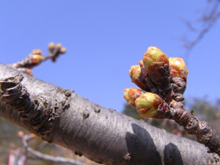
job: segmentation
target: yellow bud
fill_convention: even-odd
[[[188,72],[187,67],[183,59],[178,57],[174,57],[176,58],[169,58],[169,64],[171,71],[170,71],[172,75],[172,76],[176,77],[180,77],[187,76]]]
[[[155,47],[149,47],[147,51],[144,55],[143,58],[143,62],[146,70],[148,74],[151,79],[156,85],[160,85],[161,86],[157,86],[160,88],[165,85],[169,85],[168,78],[166,82],[164,82],[164,77],[168,77],[169,75],[169,60],[165,53],[162,52],[159,48]]]
[[[138,79],[138,78],[141,74],[141,70],[139,65],[135,65],[131,66],[131,67],[129,71],[129,73],[131,80],[135,80]]]
[[[37,65],[39,65],[42,61],[42,55],[34,54],[32,55],[31,56],[31,60],[32,64]]]
[[[60,51],[62,54],[66,53],[67,49],[64,47],[62,47]]]
[[[148,69],[148,67],[153,64],[155,63],[153,62],[161,62],[165,63],[168,62],[168,58],[167,58],[166,54],[163,53],[159,48],[151,46],[151,47],[148,48],[146,53],[144,54],[143,58],[143,62],[146,69],[147,71]]]
[[[62,45],[61,43],[57,43],[56,45],[56,49],[61,49]]]
[[[52,42],[51,41],[48,45],[48,49],[51,50],[53,50],[55,48],[55,44]]]

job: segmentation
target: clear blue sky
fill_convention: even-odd
[[[113,1],[97,0],[48,0],[44,1],[32,0],[27,0],[11,1],[9,0],[0,2],[0,62],[6,64],[12,63],[18,61],[27,56],[32,49],[37,48],[42,49],[43,53],[47,54],[47,44],[52,41],[55,42],[60,42],[68,49],[67,53],[59,58],[55,64],[50,61],[45,62],[33,70],[34,76],[38,78],[64,88],[75,90],[77,94],[87,98],[92,101],[103,106],[121,111],[125,102],[123,98],[123,91],[126,88],[135,86],[131,83],[128,73],[130,66],[138,63],[149,46],[157,46],[170,57],[174,57],[179,56],[184,58],[185,51],[181,46],[181,42],[177,39],[182,36],[190,34],[189,37],[193,37],[181,21],[181,18],[191,20],[195,20],[200,15],[197,11],[205,7],[205,0],[186,1],[162,0],[154,1],[140,0],[136,1],[130,0]],[[208,99],[212,101],[220,97],[219,75],[220,47],[220,31],[218,22],[205,37],[191,52],[187,60],[189,73],[187,90],[185,94],[186,100],[195,97],[201,97],[208,96]]]

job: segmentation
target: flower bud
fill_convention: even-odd
[[[171,85],[170,81],[170,77],[169,60],[165,53],[162,52],[159,48],[155,47],[149,47],[147,51],[144,55],[143,58],[143,62],[148,75],[149,75],[150,79],[155,83],[158,88],[159,93],[161,97],[162,97],[168,102],[172,100],[172,96],[173,94]]]
[[[169,58],[169,64],[171,71],[170,71],[172,76],[175,77],[186,77],[188,73],[187,67],[183,59],[178,57],[174,57],[176,58]]]
[[[156,94],[148,92],[144,93],[142,93],[135,101],[135,103],[137,110],[142,116],[147,118],[154,117],[157,113],[157,111],[160,105],[161,105],[165,102],[164,101],[161,97]]]
[[[51,51],[55,48],[55,44],[52,42],[51,41],[48,45],[48,49]]]
[[[131,67],[129,71],[129,74],[132,81],[134,83],[139,87],[144,90],[146,91],[150,91],[149,90],[148,86],[147,86],[143,76],[142,77],[141,69],[139,65],[135,65],[131,66]]]
[[[134,107],[135,107],[135,101],[137,97],[139,97],[142,91],[139,89],[132,87],[133,88],[128,88],[124,90],[124,96],[123,96],[127,102],[129,104]]]
[[[31,61],[32,65],[36,65],[35,66],[40,64],[42,61],[42,55],[32,54],[31,57]]]
[[[157,84],[158,84],[158,79],[159,79],[165,75],[170,74],[166,72],[169,70],[169,63],[168,58],[165,53],[162,52],[159,48],[155,47],[151,46],[153,47],[149,47],[143,57],[143,62],[146,69],[149,75],[153,81]],[[161,69],[162,69],[166,70],[162,72]]]
[[[66,53],[67,49],[64,47],[62,47],[60,51],[62,54]]]
[[[149,66],[153,64],[153,63],[158,61],[159,57],[164,54],[159,48],[151,46],[151,47],[148,48],[146,53],[144,54],[143,58],[143,62],[146,69],[148,69]]]
[[[137,78],[138,80],[138,78],[141,74],[141,70],[139,65],[135,65],[131,66],[131,67],[129,71],[129,75],[133,83]]]
[[[61,49],[62,45],[61,43],[57,43],[56,46],[57,51],[58,50]]]
[[[31,53],[31,54],[40,55],[42,56],[42,53],[40,49],[33,49]]]

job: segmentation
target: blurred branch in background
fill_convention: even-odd
[[[182,43],[183,42],[182,46],[186,49],[186,54],[187,56],[190,52],[202,39],[210,30],[217,22],[220,17],[220,10],[219,8],[220,0],[207,0],[207,3],[206,8],[201,11],[202,13],[202,15],[195,21],[193,20],[192,22],[188,20],[182,19],[183,22],[189,30],[189,31],[194,33],[195,35],[196,36],[192,39],[188,39],[188,37],[186,36],[181,38]]]
[[[51,165],[55,164],[70,165],[74,165],[97,164],[95,163],[90,161],[84,157],[77,157],[76,159],[72,152],[59,146],[45,142],[43,142],[33,134],[27,133],[26,134],[22,131],[18,131],[17,136],[13,136],[19,141],[23,141],[18,144],[14,145],[16,144],[11,143],[10,149],[8,149],[8,165],[17,165],[34,164],[38,164]],[[4,161],[6,164],[6,160],[0,159],[2,164]],[[0,158],[4,155],[3,153],[0,157]],[[60,156],[53,156],[55,155],[62,155]],[[38,149],[33,149],[33,148],[37,148]],[[74,159],[73,158],[72,156],[74,156]],[[62,152],[62,154],[59,153]],[[47,154],[52,154],[50,155]]]

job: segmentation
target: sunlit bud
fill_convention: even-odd
[[[161,97],[156,94],[148,92],[144,93],[142,93],[135,101],[135,103],[137,110],[142,116],[147,118],[154,117],[157,113],[158,107],[164,103],[164,101]]]
[[[146,53],[144,54],[143,58],[143,62],[146,69],[147,71],[149,67],[156,62],[161,62],[162,64],[167,63],[168,63],[168,58],[165,53],[162,52],[159,48],[151,46],[151,47],[148,48]]]
[[[64,47],[62,47],[60,51],[62,54],[66,53],[67,49]]]
[[[129,104],[134,107],[135,107],[135,99],[140,96],[140,95],[142,91],[139,89],[132,87],[133,88],[128,88],[124,90],[124,96],[123,96],[127,102]]]
[[[183,59],[178,57],[174,57],[176,58],[169,58],[169,64],[171,71],[170,71],[172,76],[176,77],[180,77],[187,76],[188,72],[187,67]]]
[[[143,62],[145,67],[147,71],[147,72],[153,81],[157,84],[159,82],[155,82],[162,76],[167,75],[167,71],[169,71],[169,63],[168,58],[165,53],[162,52],[159,48],[155,47],[151,46],[153,47],[149,47],[143,57]],[[165,70],[162,73],[161,69]]]
[[[57,43],[56,45],[56,49],[61,49],[62,45],[61,43]]]
[[[42,53],[40,49],[33,49],[31,53],[31,54],[40,55],[42,56]]]
[[[131,67],[129,71],[129,75],[132,81],[138,78],[141,74],[141,70],[139,65],[135,65],[131,66]]]
[[[32,54],[31,57],[31,61],[33,65],[39,65],[42,61],[42,55],[34,54]]]
[[[51,50],[53,50],[55,48],[55,44],[52,42],[51,41],[48,45],[48,49]]]
[[[139,65],[135,65],[131,66],[131,67],[129,71],[129,75],[133,83],[134,83],[139,87],[144,90],[148,90],[147,89],[146,83],[141,73],[141,69]]]

